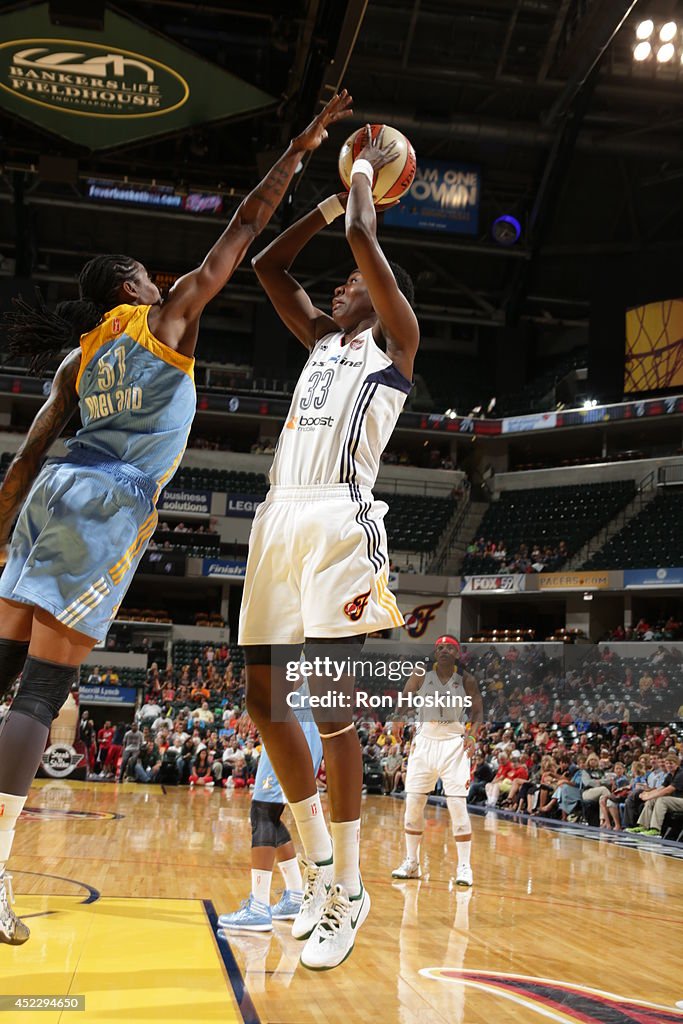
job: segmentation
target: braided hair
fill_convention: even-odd
[[[56,355],[79,344],[80,336],[94,329],[101,321],[105,313],[120,302],[120,291],[122,284],[133,279],[140,268],[137,261],[125,255],[105,255],[92,258],[82,269],[78,277],[79,299],[59,303],[53,312],[48,309],[40,292],[36,289],[36,305],[32,306],[21,297],[12,300],[16,311],[0,314],[0,329],[5,329],[9,342],[8,349],[11,356],[30,356],[29,372],[39,375]]]
[[[392,261],[388,261],[390,267],[394,275],[399,289],[407,300],[410,306],[414,308],[415,300],[415,291],[412,279],[406,270],[398,264]]]

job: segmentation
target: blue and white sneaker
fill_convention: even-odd
[[[218,919],[218,927],[225,930],[246,931],[258,931],[263,932],[272,930],[272,916],[270,906],[257,900],[251,893],[248,898],[242,902],[238,910],[232,913],[221,915]]]
[[[294,920],[297,916],[301,907],[303,896],[303,892],[298,892],[291,890],[285,889],[278,903],[270,908],[273,920]]]

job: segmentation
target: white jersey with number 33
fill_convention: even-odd
[[[391,436],[411,385],[374,341],[372,329],[367,329],[346,345],[343,332],[327,335],[316,343],[298,381],[285,425],[280,436],[270,475],[271,485],[309,487],[348,484],[352,495],[354,486],[371,489],[375,483],[382,454]]]

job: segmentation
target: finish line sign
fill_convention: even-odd
[[[191,125],[224,119],[270,105],[273,101],[269,95],[143,27],[107,9],[103,32],[56,26],[50,22],[48,3],[0,17],[0,105],[11,113],[91,150],[109,148],[139,139],[181,130]]]

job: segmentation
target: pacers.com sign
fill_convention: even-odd
[[[144,117],[159,115],[176,109],[187,101],[190,89],[184,78],[174,70],[148,57],[91,43],[62,41],[57,43],[46,40],[39,45],[26,45],[27,39],[0,43],[0,84],[21,99],[59,111],[79,112],[102,117],[130,116]]]
[[[270,96],[173,42],[107,9],[103,31],[69,28],[51,24],[47,2],[21,10],[0,14],[0,106],[21,119],[92,150],[111,148],[153,136],[179,131],[189,126],[224,119],[261,109],[275,102]]]

